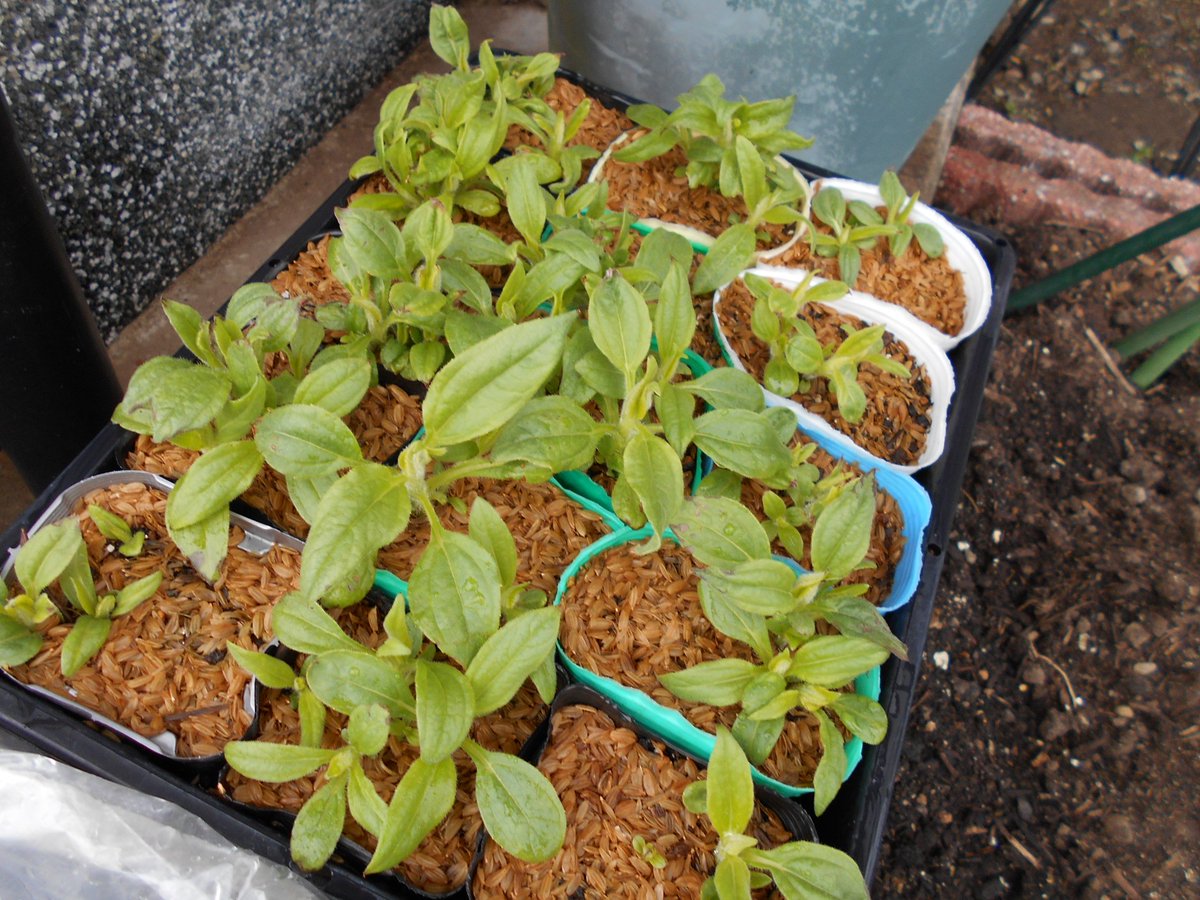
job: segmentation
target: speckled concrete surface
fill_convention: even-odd
[[[426,30],[429,0],[313,0],[301,4],[261,0],[0,0],[0,80],[13,112],[27,158],[54,215],[102,333],[110,341],[173,276],[188,266],[391,68]]]

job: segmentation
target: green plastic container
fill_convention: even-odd
[[[573,680],[588,685],[610,699],[642,725],[669,742],[707,762],[715,746],[715,736],[692,725],[676,710],[665,707],[653,700],[648,694],[587,670],[570,659],[560,642],[558,646],[559,655]],[[556,606],[561,603],[572,580],[595,557],[617,546],[646,538],[652,534],[652,529],[648,526],[637,530],[626,527],[600,539],[584,550],[562,575],[555,599]],[[854,682],[856,693],[878,701],[880,694],[880,671],[878,667],[857,678]],[[797,796],[813,792],[812,788],[787,785],[752,768],[755,781],[787,796]],[[846,743],[847,768],[843,780],[850,776],[862,758],[863,742],[856,736]],[[666,538],[678,543],[677,538],[668,530]]]

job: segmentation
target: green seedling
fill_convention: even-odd
[[[839,189],[831,187],[822,187],[812,199],[811,210],[813,217],[829,227],[830,233],[823,232],[810,224],[808,231],[811,251],[821,257],[837,257],[841,281],[853,288],[857,281],[861,266],[861,251],[873,248],[880,237],[892,237],[898,233],[899,226],[882,222],[868,205],[859,201],[853,201],[848,205]],[[866,209],[875,215],[875,221],[865,224],[859,223],[854,211],[867,217]]]
[[[133,557],[139,555],[144,545],[146,535],[144,531],[139,530],[135,532],[123,518],[95,504],[90,504],[87,510],[90,518],[104,537],[116,543],[116,549],[122,556]]]
[[[844,690],[858,677],[884,662],[893,653],[904,659],[906,652],[873,605],[861,598],[866,586],[841,584],[845,577],[862,565],[869,547],[875,509],[873,477],[867,476],[845,490],[827,505],[813,528],[810,551],[813,571],[804,572],[771,557],[767,531],[743,505],[722,497],[689,498],[671,526],[684,546],[702,564],[700,598],[706,616],[716,629],[751,648],[759,662],[735,658],[705,662],[684,671],[660,675],[660,681],[681,699],[718,706],[741,704],[732,732],[752,762],[760,766],[772,752],[790,713],[804,709],[818,721],[823,753],[814,778],[816,811],[822,812],[839,790],[846,766],[843,736],[833,720],[834,714],[850,733],[873,745],[884,739],[887,716],[877,702]],[[819,622],[833,627],[838,634],[817,633]]]
[[[505,850],[526,861],[541,862],[559,851],[565,832],[565,815],[553,787],[536,768],[510,754],[487,750],[469,737],[473,722],[507,704],[527,678],[533,678],[544,697],[553,693],[553,659],[561,611],[515,583],[516,547],[495,510],[478,499],[470,516],[470,535],[447,532],[434,519],[430,544],[418,562],[409,584],[408,609],[399,597],[383,622],[388,638],[374,653],[347,636],[319,605],[295,593],[282,599],[273,612],[274,630],[285,645],[309,655],[299,679],[290,666],[270,657],[234,650],[239,661],[269,685],[311,695],[317,704],[348,716],[341,749],[319,747],[325,717],[312,715],[300,746],[232,741],[224,751],[231,766],[248,777],[274,782],[289,781],[325,768],[326,784],[305,803],[292,829],[292,856],[304,869],[319,869],[331,855],[342,832],[346,810],[379,841],[366,872],[387,871],[402,862],[449,812],[456,796],[457,772],[452,755],[461,748],[476,766],[475,799],[488,832]],[[384,803],[363,771],[362,759],[383,752],[390,736],[418,745],[421,754],[403,776],[389,805]]]
[[[755,336],[769,346],[771,358],[764,372],[763,383],[767,390],[785,397],[809,390],[814,378],[827,378],[842,417],[849,423],[860,422],[867,408],[867,396],[858,382],[859,367],[868,363],[899,377],[910,378],[909,369],[884,354],[885,326],[881,324],[855,330],[847,324],[842,326],[847,335],[842,341],[822,345],[813,328],[799,315],[807,303],[836,300],[848,291],[844,282],[830,281],[813,284],[814,274],[809,274],[791,292],[758,275],[747,275],[744,282],[756,299],[750,325]]]
[[[723,726],[718,728],[716,744],[708,766],[706,779],[693,782],[683,792],[683,802],[691,812],[706,817],[718,836],[716,872],[703,884],[701,900],[749,900],[753,891],[773,885],[786,900],[800,900],[819,896],[833,900],[866,900],[868,893],[862,876],[852,858],[840,850],[807,841],[795,841],[770,849],[758,849],[756,839],[745,833],[753,813],[755,800],[750,764],[738,743]]]
[[[929,258],[939,258],[944,251],[944,243],[941,235],[933,225],[925,223],[908,223],[918,199],[919,191],[908,197],[895,172],[888,170],[881,177],[879,188],[885,208],[885,215],[881,217],[876,209],[862,201],[852,201],[847,205],[851,215],[862,226],[888,225],[895,229],[889,238],[889,249],[892,255],[898,257],[905,253],[914,237]]]
[[[749,212],[745,222],[753,232],[763,224],[795,224],[803,221],[809,198],[809,187],[795,169],[777,158],[782,151],[807,149],[813,143],[788,129],[795,97],[749,103],[744,98],[734,101],[724,99],[725,87],[719,78],[709,73],[691,90],[678,97],[678,108],[669,114],[652,105],[631,105],[627,114],[638,124],[648,129],[647,133],[612,155],[616,161],[634,163],[661,156],[680,145],[688,160],[685,171],[690,187],[705,186],[727,197],[742,197]]]
[[[23,592],[10,598],[7,587],[0,582],[0,599],[5,603],[0,612],[0,665],[11,666],[27,662],[42,648],[43,638],[35,627],[54,614],[64,615],[45,590],[56,583],[77,614],[61,649],[61,672],[64,677],[72,677],[98,653],[108,638],[113,618],[129,613],[155,594],[162,580],[162,572],[156,572],[130,583],[117,592],[98,596],[89,566],[86,547],[78,521],[71,519],[43,527],[18,550],[13,566]]]

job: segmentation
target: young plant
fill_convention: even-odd
[[[655,536],[645,551],[655,550],[666,527],[679,508],[683,495],[682,457],[693,444],[720,465],[750,477],[776,482],[789,462],[787,449],[763,412],[762,392],[747,374],[731,369],[713,370],[694,380],[675,378],[697,327],[690,286],[684,269],[669,244],[683,239],[663,231],[664,238],[644,262],[639,253],[637,269],[647,277],[645,290],[656,297],[653,322],[646,295],[616,270],[590,285],[588,330],[577,333],[566,349],[561,393],[581,404],[594,401],[601,420],[591,426],[598,438],[596,460],[618,475],[613,492],[614,510],[631,525],[652,524]],[[696,417],[697,396],[716,408]]]
[[[162,580],[162,572],[156,572],[132,582],[117,592],[98,596],[92,577],[85,545],[78,521],[73,519],[44,526],[19,549],[14,560],[14,568],[23,592],[9,599],[6,585],[0,584],[0,600],[5,601],[0,616],[0,666],[18,665],[31,659],[42,647],[43,637],[36,627],[53,614],[64,615],[45,590],[55,582],[74,608],[77,615],[61,647],[61,672],[66,679],[76,674],[102,648],[110,633],[113,618],[129,613],[155,594]]]
[[[886,224],[896,229],[889,239],[889,251],[895,257],[903,256],[914,237],[929,258],[939,258],[944,251],[944,243],[941,235],[933,225],[925,223],[909,223],[909,219],[918,199],[919,191],[908,197],[895,172],[888,169],[881,177],[878,187],[885,207],[885,216],[881,217],[876,209],[861,201],[851,201],[848,205],[851,215],[863,226]]]
[[[449,812],[456,796],[457,772],[452,756],[461,747],[476,765],[475,799],[488,832],[511,854],[535,863],[556,854],[565,835],[565,815],[554,789],[537,769],[512,755],[488,750],[468,737],[475,719],[506,706],[527,678],[533,677],[543,695],[554,690],[539,679],[548,664],[552,675],[560,612],[515,584],[516,547],[493,508],[478,500],[470,518],[470,536],[446,531],[433,519],[431,542],[415,568],[409,587],[408,611],[400,597],[383,622],[388,639],[373,653],[347,636],[316,603],[293,593],[278,603],[272,620],[283,644],[310,655],[299,680],[288,665],[260,654],[237,653],[238,659],[266,683],[286,690],[301,687],[302,745],[232,742],[224,750],[231,766],[248,777],[275,782],[293,780],[325,767],[326,784],[305,803],[292,829],[293,858],[305,869],[317,869],[329,858],[341,834],[346,810],[379,841],[366,873],[385,871],[401,863]],[[382,753],[390,735],[419,745],[420,755],[403,775],[389,806],[381,799],[362,768],[362,758]],[[323,706],[348,716],[341,749],[323,749],[318,744],[325,720],[312,714],[305,732],[303,707],[306,690]],[[452,662],[435,659],[434,648]]]
[[[691,90],[677,97],[679,106],[670,115],[653,105],[631,105],[627,115],[649,132],[613,154],[616,161],[634,163],[656,158],[681,145],[688,160],[685,171],[691,188],[702,186],[716,190],[726,197],[742,197],[748,209],[747,223],[753,231],[763,224],[785,225],[803,222],[809,198],[809,186],[793,167],[777,158],[784,150],[804,150],[813,143],[788,129],[795,97],[755,102],[725,100],[725,85],[714,75],[708,74]]]
[[[758,275],[747,275],[744,282],[756,299],[750,325],[756,337],[769,346],[771,358],[764,372],[763,386],[771,392],[787,397],[810,390],[813,379],[821,377],[827,379],[842,417],[849,423],[860,422],[867,408],[867,396],[858,382],[859,369],[865,362],[904,379],[910,377],[909,369],[884,354],[884,324],[874,325],[855,331],[847,324],[842,327],[848,336],[843,340],[822,345],[811,325],[799,316],[807,303],[835,300],[847,292],[844,282],[832,281],[812,284],[814,276],[811,272],[791,292]]]
[[[832,187],[822,187],[812,199],[811,212],[815,218],[829,227],[830,233],[823,232],[810,224],[808,230],[811,251],[821,257],[837,257],[841,280],[851,287],[855,286],[861,267],[861,251],[873,248],[880,237],[891,237],[899,233],[899,226],[882,222],[873,209],[860,201],[854,201],[848,206],[840,190]],[[874,221],[860,222],[857,215],[867,216],[866,209],[874,216]]]
[[[753,891],[773,885],[786,900],[796,900],[818,896],[835,900],[866,900],[868,893],[862,876],[853,860],[840,850],[807,841],[795,841],[770,849],[759,849],[755,838],[745,834],[753,812],[755,799],[750,764],[738,743],[722,725],[718,728],[716,744],[707,769],[707,778],[691,783],[683,792],[684,805],[692,812],[707,817],[718,837],[716,872],[702,885],[701,900],[749,900]]]
[[[848,731],[868,743],[878,743],[886,734],[887,716],[877,702],[844,690],[854,679],[881,664],[893,653],[904,659],[906,652],[875,608],[861,597],[864,585],[841,586],[841,581],[861,564],[869,548],[875,505],[873,478],[862,478],[830,503],[813,529],[810,553],[814,572],[805,572],[771,557],[768,535],[747,508],[727,498],[691,498],[671,526],[683,544],[704,567],[700,574],[700,600],[706,616],[717,630],[748,645],[760,662],[734,658],[705,662],[684,671],[660,675],[660,681],[681,699],[719,706],[741,704],[732,732],[752,762],[760,766],[772,751],[792,710],[805,710],[817,720],[823,753],[814,778],[815,807],[819,815],[839,790],[847,766],[843,738],[833,719],[834,713]],[[833,626],[838,634],[819,634],[820,622]]]
[[[134,531],[128,523],[118,515],[95,504],[90,504],[87,509],[88,514],[103,536],[116,544],[115,548],[122,556],[135,557],[140,554],[145,542],[145,532],[140,530]]]

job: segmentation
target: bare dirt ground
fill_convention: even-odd
[[[1129,263],[1004,323],[942,582],[876,889],[881,897],[1196,897],[1200,892],[1200,528],[1200,357],[1195,349],[1146,395],[1129,393],[1108,370],[1087,329],[1106,345],[1200,293],[1200,277],[1180,275],[1159,252]],[[1167,172],[1200,108],[1200,5],[1194,0],[1153,0],[1145,3],[1059,0],[978,99],[993,109]],[[1018,229],[974,216],[1009,236],[1019,253],[1016,288],[1102,248],[1101,237],[1050,223]]]

